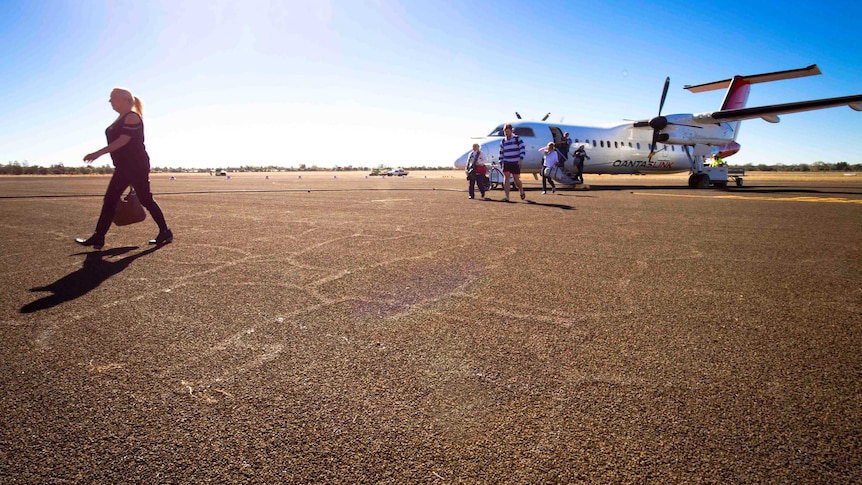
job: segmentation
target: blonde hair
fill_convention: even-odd
[[[132,111],[136,112],[139,116],[143,117],[143,104],[141,99],[135,96],[127,89],[119,87],[116,87],[111,91],[121,93],[130,101]]]

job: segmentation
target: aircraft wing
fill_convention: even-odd
[[[804,77],[823,74],[815,63],[804,68],[754,75],[741,76],[747,84],[752,84]],[[733,78],[696,85],[687,85],[683,87],[691,92],[696,93],[719,89],[724,89],[730,86]]]
[[[862,94],[782,104],[717,111],[699,114],[692,116],[695,122],[703,124],[709,124],[723,122],[729,122],[760,118],[773,123],[780,122],[778,115],[822,109],[846,105],[857,111],[862,111]]]

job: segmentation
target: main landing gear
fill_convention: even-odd
[[[702,189],[709,188],[711,182],[709,174],[703,173],[694,173],[690,175],[688,182],[688,186],[691,188],[695,188]]]
[[[712,147],[704,145],[695,145],[694,147],[682,146],[691,162],[692,172],[688,180],[688,187],[695,189],[704,189],[714,186],[720,188],[727,188],[730,179],[733,179],[737,187],[741,187],[743,184],[742,178],[745,174],[744,169],[735,168],[731,169],[725,164],[714,166],[705,164],[705,156],[711,152]]]

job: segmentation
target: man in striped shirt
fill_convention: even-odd
[[[509,176],[511,174],[513,180],[520,193],[521,200],[525,200],[525,195],[520,178],[521,164],[525,156],[525,144],[519,137],[513,134],[513,128],[511,124],[504,125],[504,139],[501,143],[499,157],[500,162],[502,166],[504,177],[503,185],[505,193],[504,201],[508,202],[510,189]]]

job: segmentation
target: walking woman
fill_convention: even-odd
[[[552,188],[552,193],[556,191],[556,186],[552,177],[552,173],[560,165],[559,152],[556,150],[554,142],[549,142],[547,146],[539,149],[538,151],[544,155],[544,161],[542,169],[542,194],[547,194],[547,183],[549,182]]]
[[[468,176],[469,184],[468,189],[469,199],[475,199],[475,187],[477,184],[482,198],[486,199],[485,193],[489,189],[486,183],[487,177],[486,178],[487,169],[485,162],[485,155],[480,149],[480,145],[474,143],[472,147],[465,170]]]
[[[100,249],[104,246],[105,236],[111,226],[118,201],[127,187],[133,187],[142,205],[147,209],[159,228],[159,232],[155,239],[149,241],[150,244],[161,245],[172,242],[173,234],[167,225],[162,211],[151,193],[149,180],[150,162],[144,143],[144,129],[142,117],[142,102],[128,90],[121,88],[114,88],[111,93],[109,100],[113,109],[119,113],[118,117],[105,131],[108,145],[97,151],[86,155],[83,159],[86,163],[91,163],[106,153],[110,153],[115,169],[104,196],[102,208],[94,233],[87,239],[75,239],[79,244]]]

